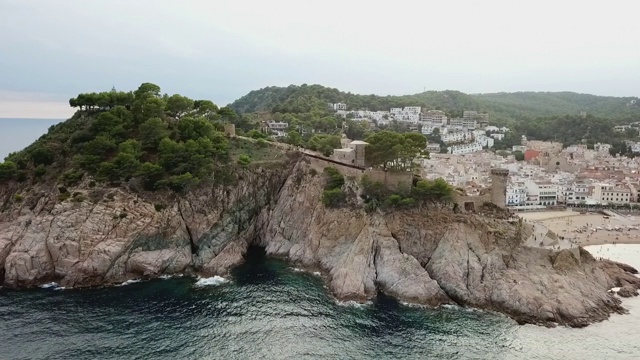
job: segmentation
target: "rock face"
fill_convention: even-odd
[[[155,277],[163,274],[190,273],[223,275],[243,260],[249,245],[263,246],[269,255],[282,257],[301,266],[319,269],[325,274],[330,290],[338,299],[364,301],[381,291],[400,300],[432,306],[458,304],[503,312],[522,323],[579,326],[606,319],[612,313],[625,313],[620,300],[606,291],[613,287],[624,287],[626,293],[635,294],[640,285],[632,267],[608,261],[597,261],[585,250],[556,252],[521,246],[531,230],[525,225],[496,218],[456,213],[442,206],[387,212],[366,213],[359,207],[328,209],[320,202],[325,179],[303,157],[272,168],[243,170],[234,186],[204,185],[182,197],[141,198],[123,189],[93,189],[82,184],[72,192],[83,194],[61,203],[57,187],[32,189],[21,203],[11,200],[21,188],[0,188],[0,196],[5,202],[0,217],[0,278],[3,286],[16,288],[34,286],[53,280],[68,288],[112,284],[139,277]]]

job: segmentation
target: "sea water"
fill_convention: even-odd
[[[58,119],[31,119],[9,118],[0,118],[0,163],[9,153],[21,150],[36,140],[42,135],[46,133],[49,127],[64,120]]]
[[[151,281],[129,282],[118,287],[83,290],[63,289],[51,284],[45,289],[14,291],[0,290],[0,359],[351,359],[640,359],[640,302],[637,297],[623,302],[632,312],[628,315],[613,315],[610,320],[581,329],[559,328],[550,329],[531,325],[520,326],[502,315],[458,307],[428,308],[405,305],[383,295],[366,305],[338,303],[329,295],[322,277],[292,268],[285,262],[266,258],[259,250],[251,249],[247,263],[236,268],[228,278],[208,278],[170,277]],[[615,251],[624,254],[640,251],[640,245],[615,245]],[[626,259],[638,267],[640,257]]]
[[[307,273],[278,260],[267,259],[259,251],[250,253],[249,261],[235,270],[229,278],[214,277],[209,278],[167,277],[152,281],[130,280],[116,287],[87,290],[65,289],[54,283],[45,284],[42,289],[21,291],[0,290],[0,359],[316,359],[550,359],[640,359],[640,298],[625,299],[624,304],[630,311],[630,315],[614,315],[609,320],[581,329],[558,328],[550,329],[531,325],[519,326],[503,315],[456,307],[432,309],[400,303],[383,295],[367,304],[334,301],[318,273]],[[22,149],[47,131],[48,127],[60,121],[53,119],[0,119],[0,160],[9,153]],[[605,245],[587,247],[595,256],[621,261],[640,268],[640,245]]]

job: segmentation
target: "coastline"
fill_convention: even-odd
[[[579,246],[592,246],[614,244],[625,244],[636,245],[640,244],[640,216],[624,215],[611,212],[607,215],[597,212],[582,213],[570,210],[564,211],[552,211],[540,212],[518,213],[518,216],[536,227],[536,234],[526,245],[547,248],[569,248]]]

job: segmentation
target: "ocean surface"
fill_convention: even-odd
[[[30,119],[8,118],[0,118],[0,163],[9,153],[21,150],[36,140],[42,135],[46,133],[49,127],[64,120],[61,119]]]
[[[640,298],[625,300],[625,304],[631,311],[631,315],[615,315],[610,320],[581,329],[557,328],[551,329],[533,326],[519,326],[506,317],[496,314],[454,307],[433,309],[404,305],[384,296],[366,305],[339,303],[329,296],[319,275],[300,271],[282,261],[265,258],[260,249],[252,249],[245,264],[237,268],[228,279],[219,278],[199,279],[185,277],[153,280],[146,282],[128,282],[125,286],[88,290],[60,289],[53,285],[45,289],[18,291],[0,290],[0,359],[355,359],[640,359]],[[627,261],[640,266],[640,245],[617,245],[597,249],[616,259],[616,252],[628,257]]]

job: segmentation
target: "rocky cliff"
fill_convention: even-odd
[[[0,218],[0,277],[4,287],[28,287],[55,280],[65,287],[81,287],[119,283],[132,278],[181,273],[224,274],[241,262],[249,244],[263,246],[269,255],[283,257],[298,265],[321,270],[335,296],[339,299],[365,301],[382,291],[401,300],[425,305],[458,304],[503,312],[522,323],[584,325],[605,319],[612,313],[625,313],[620,300],[606,291],[615,286],[626,288],[629,295],[637,294],[640,280],[631,274],[636,270],[621,264],[596,260],[587,252],[552,251],[521,246],[530,229],[523,224],[493,217],[470,214],[457,214],[443,206],[436,205],[408,210],[367,213],[357,206],[329,210],[320,202],[325,179],[303,158],[296,158],[280,165],[242,170],[234,186],[203,185],[184,196],[159,195],[151,196],[137,195],[123,188],[92,188],[87,180],[70,191],[75,195],[62,202],[58,186],[26,188],[11,185],[0,190],[3,208]],[[347,186],[357,191],[357,184],[348,182]]]

